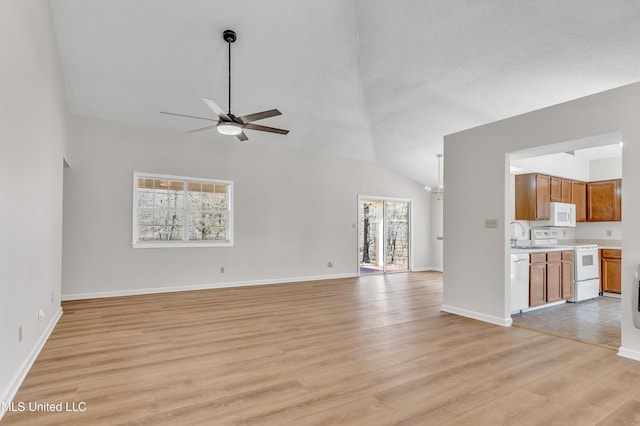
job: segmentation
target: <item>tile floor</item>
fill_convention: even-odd
[[[600,297],[580,302],[545,308],[515,316],[513,316],[513,325],[542,331],[563,337],[604,346],[617,350],[621,345],[620,330],[620,299],[608,297]]]

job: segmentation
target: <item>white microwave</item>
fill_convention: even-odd
[[[575,204],[555,202],[551,202],[549,210],[550,212],[550,219],[543,221],[534,221],[531,223],[535,226],[571,227],[576,227],[576,208]]]

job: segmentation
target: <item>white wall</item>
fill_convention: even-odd
[[[245,143],[214,133],[189,135],[180,133],[135,127],[86,118],[72,117],[70,129],[74,162],[65,179],[63,293],[66,298],[138,293],[176,289],[223,286],[356,275],[357,271],[357,194],[413,199],[413,269],[431,268],[430,229],[430,206],[422,185],[394,173],[374,163],[294,152],[258,143],[261,134],[250,134],[251,140]],[[235,199],[235,247],[202,248],[135,249],[131,247],[132,205],[132,175],[134,171],[206,178],[215,178],[234,181]],[[328,267],[329,260],[335,264],[333,268]],[[222,265],[226,273],[219,273]]]
[[[60,314],[60,288],[62,219],[63,157],[65,153],[65,135],[66,103],[48,0],[2,0],[0,4],[0,126],[0,215],[3,225],[3,232],[0,241],[0,403],[11,399]],[[22,325],[23,339],[18,343],[18,329]],[[38,307],[42,307],[45,317],[38,319]]]
[[[607,158],[590,161],[590,172],[589,181],[594,181],[614,179],[618,179],[622,177],[622,158]]]
[[[604,240],[622,240],[622,236],[623,222],[585,222],[581,223],[576,223],[575,236],[576,239]]]
[[[511,160],[511,165],[522,168],[528,173],[539,173],[576,180],[585,181],[589,181],[589,159],[579,157],[565,153],[554,154],[544,155],[516,160]]]
[[[559,152],[588,147],[565,141],[576,141],[590,136],[620,132],[625,142],[622,169],[625,189],[640,185],[640,169],[633,167],[634,160],[640,157],[640,124],[636,117],[640,104],[640,83],[630,85],[454,134],[445,137],[445,184],[448,190],[444,208],[446,245],[444,255],[444,293],[443,310],[465,315],[504,325],[510,324],[508,304],[508,230],[504,224],[510,210],[509,174],[510,152],[545,148],[546,152]],[[622,238],[622,345],[619,354],[640,360],[640,331],[633,326],[631,314],[632,309],[631,292],[633,273],[640,257],[640,241],[632,236],[640,234],[640,221],[625,220],[624,225],[626,238]],[[624,191],[622,210],[623,218],[640,217],[640,194],[634,191]],[[498,218],[498,229],[484,229],[484,218]],[[475,183],[481,176],[484,190],[479,192]]]

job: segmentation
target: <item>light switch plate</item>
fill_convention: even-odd
[[[498,226],[498,220],[496,219],[485,219],[485,228],[497,228]]]

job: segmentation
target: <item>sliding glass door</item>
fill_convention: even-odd
[[[374,273],[397,272],[408,271],[410,267],[409,263],[410,237],[410,202],[408,201],[369,197],[359,198],[358,209],[359,213],[358,252],[359,269],[361,274]]]

